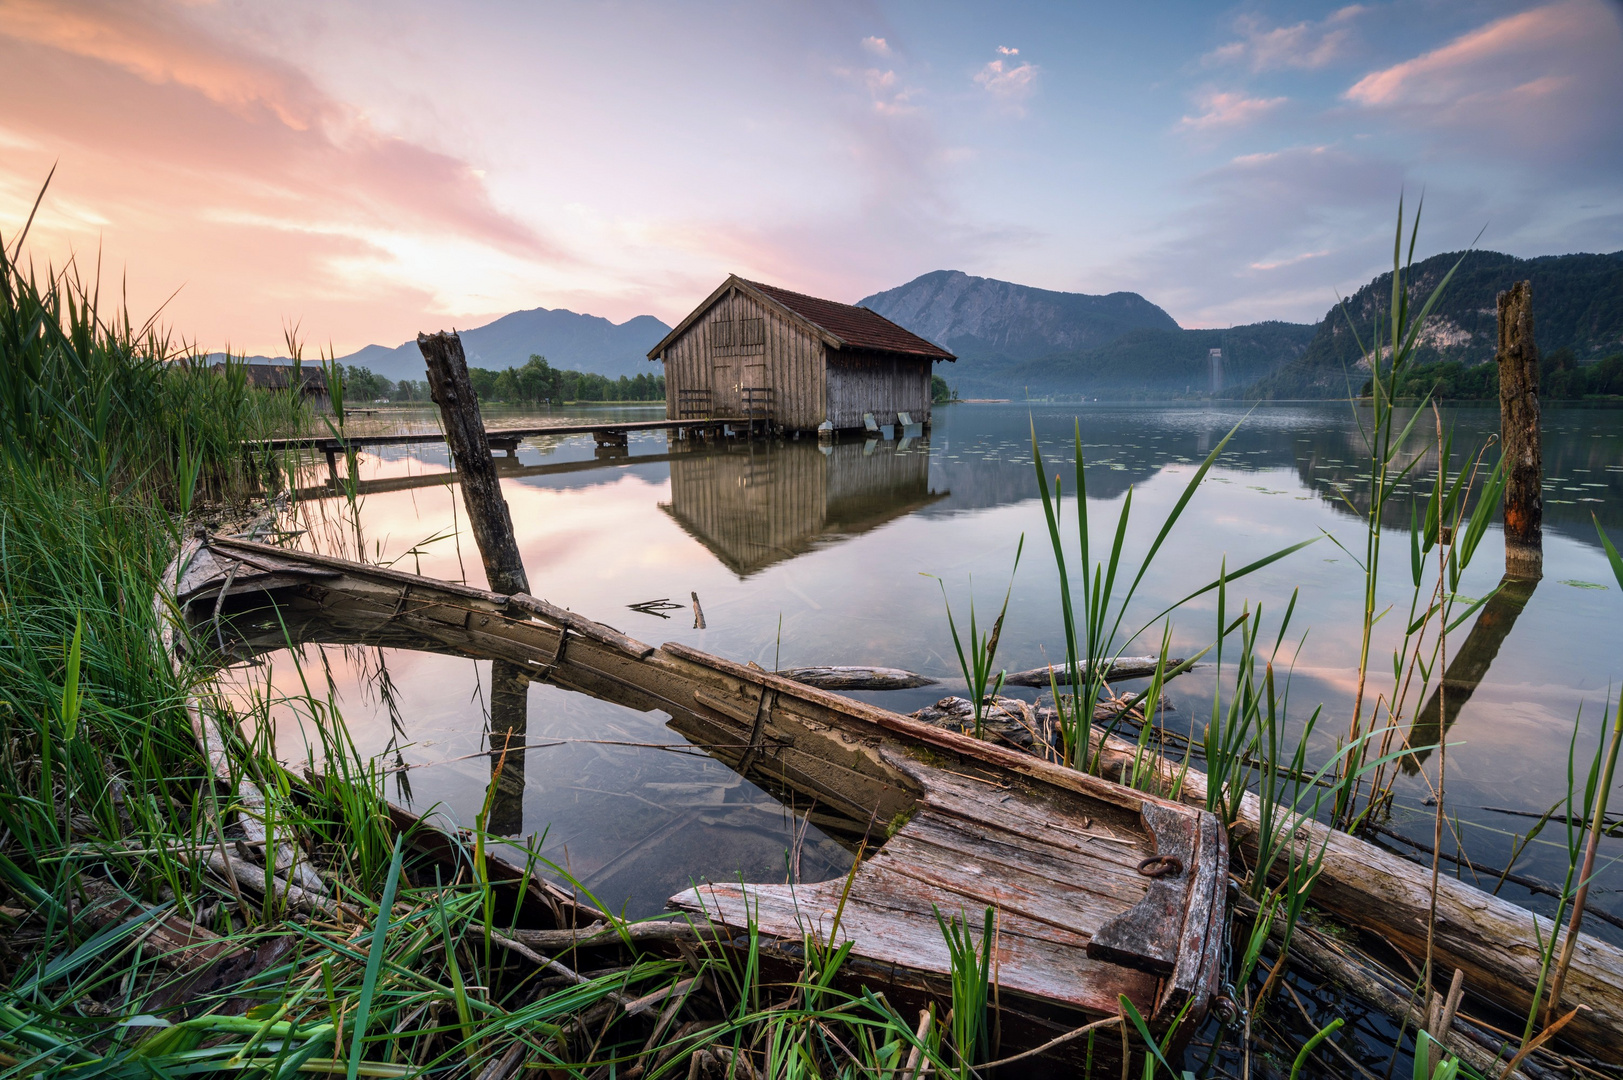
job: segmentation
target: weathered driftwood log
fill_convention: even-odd
[[[891,690],[915,688],[935,684],[938,680],[901,669],[881,667],[843,666],[805,666],[778,670],[778,674],[797,682],[827,690]]]
[[[1345,946],[1304,921],[1297,923],[1291,935],[1288,962],[1327,980],[1376,1009],[1398,1024],[1407,1024],[1410,1032],[1425,1026],[1419,1010],[1413,1003],[1408,990],[1385,972],[1372,968],[1347,951]],[[1434,1033],[1454,1055],[1485,1076],[1498,1077],[1514,1053],[1514,1048],[1497,1052],[1484,1044],[1498,1042],[1487,1033],[1456,1014],[1446,1032]],[[1258,912],[1255,902],[1244,896],[1236,906],[1236,911],[1254,918]],[[1270,938],[1276,947],[1283,941],[1285,926],[1277,919],[1270,929]],[[1527,1066],[1513,1075],[1541,1076],[1544,1072],[1535,1066]]]
[[[1542,575],[1542,462],[1539,394],[1539,356],[1535,341],[1530,282],[1522,280],[1498,296],[1499,347],[1496,356],[1500,380],[1501,437],[1506,473],[1504,493],[1504,527],[1506,574],[1535,578]]]
[[[426,364],[432,399],[440,406],[447,441],[454,458],[471,525],[492,589],[505,594],[526,593],[530,590],[514,536],[510,513],[502,492],[460,339],[455,332],[418,335],[418,344]]]
[[[1062,686],[1070,686],[1069,673],[1062,664],[1011,673],[1005,677],[1005,685],[1014,686],[1048,688],[1052,683]],[[1147,677],[1154,676],[1159,660],[1157,656],[1123,657],[1109,661],[1109,668],[1104,677],[1107,681]],[[1165,665],[1169,672],[1186,662],[1180,658],[1169,658]],[[1103,661],[1089,661],[1096,666],[1102,666]]]
[[[234,789],[238,823],[248,844],[256,846],[266,845],[269,838],[266,822],[268,814],[266,795],[248,776],[234,772],[224,741],[197,695],[188,695],[185,706],[198,747],[207,760],[212,774],[221,784]],[[183,670],[185,628],[170,618],[172,598],[184,590],[184,580],[196,560],[211,563],[210,573],[219,570],[201,535],[185,541],[171,565],[175,575],[154,598],[153,605],[160,626],[159,645],[176,672]],[[270,846],[269,859],[274,873],[283,876],[298,892],[324,900],[328,887],[305,860],[303,850],[283,836]],[[215,611],[236,577],[237,565],[232,564],[215,601]],[[222,874],[233,881],[233,875]]]
[[[1551,932],[1550,920],[1455,879],[1442,875],[1437,884],[1434,971],[1464,970],[1466,987],[1475,996],[1523,1017],[1529,1012],[1542,961],[1538,940]],[[1415,863],[1342,832],[1309,821],[1297,832],[1302,844],[1325,847],[1321,874],[1314,888],[1313,903],[1346,922],[1379,933],[1414,956],[1424,955],[1430,906],[1429,874]],[[1623,1039],[1623,950],[1580,933],[1563,995],[1566,1004],[1588,1006],[1562,1032],[1560,1037],[1601,1060],[1613,1060]],[[1241,802],[1239,822],[1231,832],[1231,843],[1250,861],[1256,860],[1261,804],[1254,794]],[[1110,736],[1101,748],[1106,774],[1131,767],[1141,754],[1136,744]],[[1181,791],[1184,801],[1205,804],[1207,775],[1190,770]],[[1169,787],[1177,770],[1162,760],[1163,779]]]

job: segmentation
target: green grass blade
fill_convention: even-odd
[[[376,987],[386,948],[386,940],[402,865],[403,851],[403,837],[397,837],[375,924],[364,977],[356,1011],[347,1071],[347,1080],[357,1080],[363,1051],[363,1039],[369,1020]]]
[[[1592,514],[1610,566],[1619,585],[1620,589],[1623,589],[1623,559],[1596,518]]]

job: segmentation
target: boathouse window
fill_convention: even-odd
[[[736,350],[748,352],[760,351],[765,343],[765,320],[761,318],[747,318],[740,320],[718,319],[711,324],[711,345],[718,350]]]

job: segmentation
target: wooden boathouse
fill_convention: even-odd
[[[781,289],[731,275],[647,354],[650,360],[665,363],[667,419],[682,420],[709,417],[746,417],[779,432],[829,432],[930,422],[932,364],[956,359],[953,354],[869,310]]]

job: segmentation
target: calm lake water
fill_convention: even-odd
[[[1013,671],[1064,657],[1056,574],[1032,466],[1032,427],[1045,460],[1073,489],[1072,435],[1079,420],[1094,533],[1107,538],[1131,489],[1126,548],[1135,569],[1199,462],[1237,422],[1241,425],[1147,574],[1124,626],[1139,624],[1218,575],[1301,539],[1319,542],[1231,586],[1229,611],[1261,604],[1270,642],[1293,591],[1301,590],[1289,637],[1306,636],[1295,656],[1290,701],[1295,726],[1324,704],[1314,748],[1322,757],[1347,724],[1355,689],[1363,575],[1345,547],[1362,555],[1359,485],[1365,456],[1353,411],[1347,404],[1240,408],[960,405],[939,410],[930,438],[818,447],[813,441],[668,448],[663,433],[633,434],[626,457],[602,457],[587,436],[529,439],[502,471],[532,592],[655,644],[672,640],[766,667],[851,663],[905,667],[941,680],[922,690],[860,695],[905,712],[964,689],[945,616],[942,588],[962,620],[972,592],[983,623],[996,614],[1024,535],[998,661]],[[435,655],[335,647],[302,651],[303,676],[332,695],[359,749],[394,765],[389,795],[470,825],[487,799],[489,710],[526,715],[529,750],[493,800],[491,828],[530,838],[610,906],[648,915],[694,879],[813,880],[843,871],[850,855],[762,792],[666,730],[662,713],[644,714],[545,685],[492,687],[490,663]],[[1580,769],[1600,736],[1609,694],[1623,681],[1623,604],[1591,517],[1623,542],[1623,409],[1545,407],[1545,575],[1518,612],[1504,605],[1478,629],[1475,616],[1449,636],[1463,679],[1449,726],[1447,800],[1471,860],[1502,869],[1515,841],[1566,792],[1567,753],[1577,718]],[[297,512],[309,546],[484,585],[440,445],[365,452],[357,515],[338,499],[306,497]],[[1406,505],[1389,526],[1382,605],[1394,604],[1373,653],[1389,658],[1410,593]],[[1171,684],[1167,726],[1200,735],[1220,679],[1215,667],[1201,667]],[[1393,829],[1430,840],[1432,761],[1399,777]],[[1216,597],[1208,593],[1170,617],[1174,655],[1198,652],[1215,637]],[[237,686],[301,692],[294,656],[281,652],[230,673]],[[1518,858],[1517,871],[1559,882],[1567,869],[1557,824]],[[1495,525],[1460,588],[1480,598],[1499,582],[1504,555]],[[654,410],[487,414],[490,426],[661,416]],[[1497,410],[1449,409],[1457,449],[1473,446],[1497,429]],[[306,719],[286,703],[275,708],[279,752],[302,761]],[[1590,903],[1620,916],[1623,872],[1608,863]],[[433,417],[423,412],[367,418],[387,430],[431,430]],[[1390,688],[1390,659],[1373,663],[1372,694]],[[1544,910],[1548,901],[1507,885],[1503,895]],[[1151,653],[1159,642],[1159,625],[1129,653]],[[631,608],[656,599],[678,605],[654,614]],[[1623,856],[1623,840],[1606,841],[1602,862]],[[705,629],[694,628],[693,594],[703,607]],[[1595,919],[1585,928],[1623,940]]]

